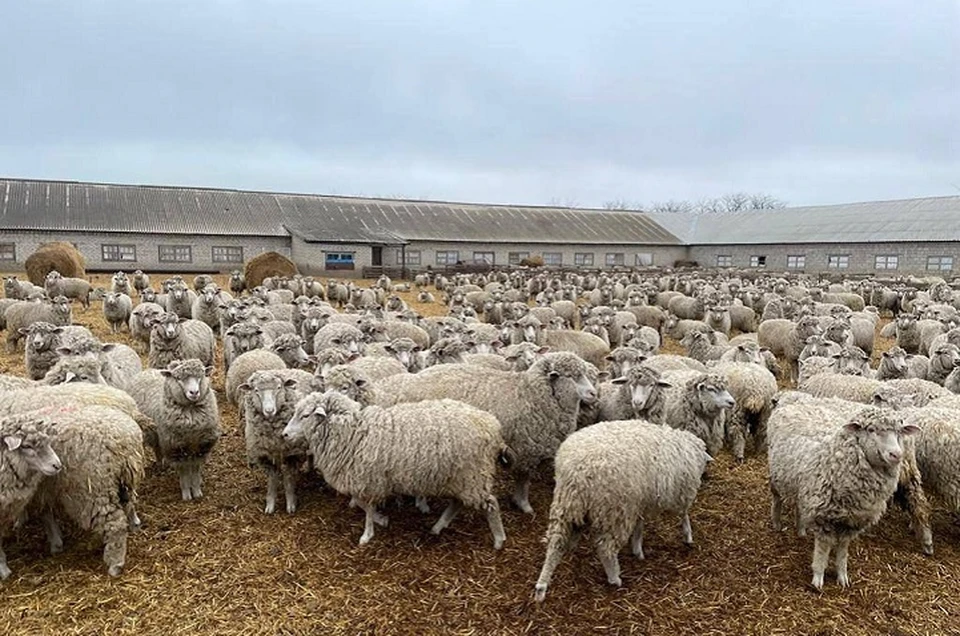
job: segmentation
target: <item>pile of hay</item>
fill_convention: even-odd
[[[248,289],[259,286],[265,278],[275,276],[291,277],[299,273],[297,267],[291,260],[276,252],[270,251],[259,255],[247,261],[244,267],[244,278]]]
[[[42,287],[47,274],[51,271],[55,270],[65,277],[74,277],[81,278],[85,277],[85,261],[81,253],[71,243],[64,241],[58,241],[43,244],[25,260],[25,269],[31,283]]]

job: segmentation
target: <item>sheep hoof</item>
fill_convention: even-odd
[[[0,580],[5,580],[9,578],[12,573],[11,569],[5,564],[0,564]]]
[[[547,585],[545,584],[538,583],[535,588],[535,601],[539,603],[544,601],[546,595],[547,589]]]
[[[121,574],[123,569],[123,565],[112,565],[108,567],[108,572],[109,576],[113,577],[117,577]]]
[[[362,546],[368,544],[372,538],[372,533],[370,534],[364,532],[361,537],[358,544]]]
[[[274,514],[275,510],[275,504],[272,502],[268,502],[265,507],[264,510],[265,514]]]
[[[389,522],[389,518],[385,515],[378,512],[374,514],[374,523],[383,527],[387,527]]]
[[[617,587],[621,587],[622,586],[622,582],[621,578],[618,576],[616,577],[608,578],[608,582],[609,584]]]

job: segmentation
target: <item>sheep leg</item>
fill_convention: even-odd
[[[597,541],[596,545],[597,553],[605,571],[607,578],[609,584],[619,587],[623,584],[620,577],[620,569],[617,552],[616,548],[607,544],[603,539]]]
[[[43,525],[47,539],[49,548],[51,554],[60,554],[63,550],[63,540],[61,531],[58,523],[52,511],[46,510],[42,516]]]
[[[200,499],[203,495],[201,487],[202,485],[202,468],[203,464],[201,459],[196,459],[191,462],[191,490],[194,499]]]
[[[910,515],[911,526],[916,532],[920,540],[923,552],[928,555],[932,555],[934,551],[930,521],[931,507],[929,501],[926,497],[922,487],[919,471],[915,463],[911,462],[909,468],[905,462],[901,467],[900,472],[901,482],[898,486],[897,498]]]
[[[123,570],[127,548],[127,529],[128,521],[125,513],[119,508],[110,513],[104,527],[104,539],[105,545],[103,557],[105,563],[108,567],[108,574],[113,577],[118,576]]]
[[[298,475],[296,467],[289,462],[285,467],[283,474],[284,487],[287,513],[292,514],[296,511],[297,507],[296,488]]]
[[[782,530],[782,525],[781,521],[782,513],[782,498],[772,484],[770,485],[771,497],[771,520],[774,531],[778,532]]]
[[[177,469],[181,490],[182,497],[183,501],[192,501],[191,482],[191,466],[189,462],[182,462],[177,465]]]
[[[529,514],[533,514],[534,512],[529,501],[529,497],[530,479],[529,475],[523,474],[518,474],[515,479],[515,485],[512,499],[519,509],[525,513]]]
[[[689,546],[693,546],[694,542],[692,534],[692,529],[689,514],[688,512],[684,512],[682,519],[681,526],[682,538],[684,543]]]
[[[415,504],[418,510],[423,513],[427,514],[431,512],[431,510],[426,497],[418,495],[415,499]]]
[[[270,465],[265,467],[265,471],[267,474],[267,485],[266,502],[264,511],[267,515],[275,513],[277,494],[280,477],[276,467]]]
[[[376,507],[374,504],[363,502],[358,500],[357,503],[359,507],[365,511],[365,522],[364,531],[359,541],[359,545],[366,545],[372,539],[375,534],[375,518],[377,515]]]
[[[844,588],[849,586],[849,579],[847,570],[848,558],[848,550],[850,542],[849,537],[839,540],[836,549],[835,558],[837,578],[838,584]]]
[[[2,547],[2,539],[0,539],[0,580],[6,580],[10,576],[12,572],[7,563],[7,559]]]
[[[822,590],[824,579],[824,574],[829,561],[830,552],[834,546],[835,541],[830,537],[818,534],[815,538],[813,557],[812,563],[813,577],[811,583],[818,591]]]
[[[641,516],[637,521],[632,534],[631,541],[631,549],[633,554],[639,559],[644,559],[645,557],[643,550],[644,521]]]
[[[436,535],[438,534],[449,525],[462,508],[463,504],[460,500],[454,499],[449,504],[431,530],[431,533]]]
[[[493,536],[494,548],[497,550],[501,549],[505,541],[506,537],[500,513],[499,505],[497,499],[493,495],[489,495],[485,503],[484,508],[490,530]]]
[[[128,531],[132,532],[136,532],[141,529],[142,523],[132,503],[130,503],[126,509],[126,513],[128,524]]]
[[[563,557],[566,547],[570,540],[571,527],[567,524],[562,522],[551,522],[547,532],[549,539],[545,559],[535,587],[535,600],[541,603],[544,599],[554,571]]]

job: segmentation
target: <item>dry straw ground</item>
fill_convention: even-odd
[[[664,518],[651,523],[645,562],[622,554],[623,588],[609,588],[587,540],[559,566],[545,604],[534,604],[531,593],[543,558],[542,540],[550,498],[549,483],[537,485],[530,496],[538,515],[530,518],[503,504],[508,543],[500,553],[493,552],[485,522],[478,514],[464,513],[440,538],[427,532],[433,520],[410,506],[390,511],[390,522],[365,549],[357,546],[363,515],[313,477],[301,485],[301,507],[294,516],[262,514],[265,478],[245,464],[238,412],[221,401],[225,434],[206,472],[205,497],[199,502],[183,503],[173,473],[150,470],[140,492],[143,530],[131,539],[126,572],[115,580],[106,576],[97,544],[71,533],[63,555],[45,555],[41,528],[30,522],[6,546],[15,575],[0,587],[0,630],[4,634],[345,634],[369,633],[540,634],[610,633],[677,634],[960,634],[960,530],[941,508],[933,518],[937,556],[924,557],[908,530],[906,517],[896,509],[854,546],[851,556],[852,589],[840,590],[831,579],[822,595],[807,588],[812,541],[770,531],[764,459],[750,455],[743,466],[735,466],[724,453],[712,466],[692,515],[696,546],[688,550],[680,543],[677,520]],[[110,340],[97,305],[75,319]],[[0,357],[2,370],[22,372],[22,354]],[[216,374],[215,387],[222,390],[222,374]]]

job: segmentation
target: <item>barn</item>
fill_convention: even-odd
[[[754,268],[789,272],[890,273],[951,272],[960,254],[960,197],[940,197],[747,212],[723,216],[401,200],[189,187],[130,185],[23,179],[0,179],[0,270],[22,271],[24,260],[42,243],[60,239],[73,242],[85,257],[89,270],[230,271],[261,252],[276,251],[292,259],[305,274],[356,276],[371,267],[441,268],[459,264],[517,265],[526,258],[539,254],[547,266],[576,268],[670,266],[679,261],[692,261],[706,267]]]

